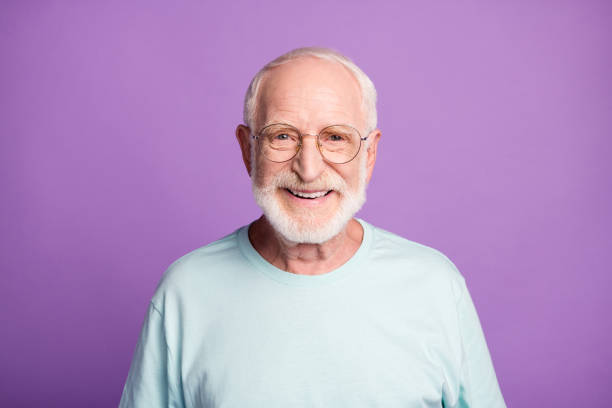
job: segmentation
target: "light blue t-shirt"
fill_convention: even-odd
[[[447,258],[435,250],[407,240],[359,220],[364,230],[362,245],[350,260],[332,272],[313,276],[297,275],[276,268],[259,255],[248,240],[248,227],[244,227],[222,239],[185,255],[170,266],[161,281],[149,307],[119,407],[205,407],[209,408],[372,407],[505,407],[478,318],[463,278]]]

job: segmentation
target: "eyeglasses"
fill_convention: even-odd
[[[316,135],[301,134],[298,129],[291,125],[280,123],[276,123],[265,126],[252,138],[259,140],[260,148],[267,159],[274,162],[287,162],[297,155],[303,144],[303,136],[315,136],[317,140],[317,148],[324,159],[329,162],[337,164],[348,163],[356,157],[360,150],[362,141],[366,141],[368,137],[362,137],[356,129],[347,125],[332,125],[324,128]]]

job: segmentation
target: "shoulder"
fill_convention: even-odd
[[[372,234],[372,242],[370,252],[370,259],[378,264],[385,265],[398,273],[408,275],[413,278],[420,278],[438,283],[446,282],[455,295],[459,295],[460,289],[464,283],[464,279],[455,264],[441,251],[423,244],[409,240],[396,234],[369,224]]]
[[[163,302],[165,297],[200,291],[204,291],[230,278],[233,270],[239,269],[239,265],[243,260],[238,243],[238,235],[241,228],[218,240],[187,253],[171,263],[160,280],[153,299],[154,303]]]
[[[214,264],[225,261],[229,258],[234,257],[238,249],[237,236],[240,230],[239,229],[218,240],[196,249],[182,256],[173,262],[168,268],[163,279],[170,279],[177,275],[194,269],[199,270],[203,266]]]

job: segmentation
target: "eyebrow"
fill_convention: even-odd
[[[284,125],[292,127],[296,129],[301,133],[299,134],[306,134],[297,126],[293,124],[288,122],[276,121],[271,121],[269,122],[264,124],[258,131],[259,132],[263,129],[269,126],[274,125]],[[339,122],[337,123],[333,123],[325,125],[320,128],[317,133],[319,133],[324,129],[328,127],[335,126],[347,126],[351,127],[361,133],[358,128],[358,127],[348,123],[343,122]]]

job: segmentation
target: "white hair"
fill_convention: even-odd
[[[278,57],[264,66],[253,78],[246,92],[244,103],[243,119],[246,125],[250,127],[252,131],[257,131],[253,127],[255,123],[260,85],[265,74],[271,69],[278,66],[299,58],[308,57],[314,57],[340,63],[352,73],[360,86],[362,101],[362,110],[365,116],[366,122],[366,136],[377,127],[377,112],[376,107],[377,93],[374,84],[366,74],[353,62],[347,57],[334,50],[328,48],[310,47],[304,47],[292,50]]]

